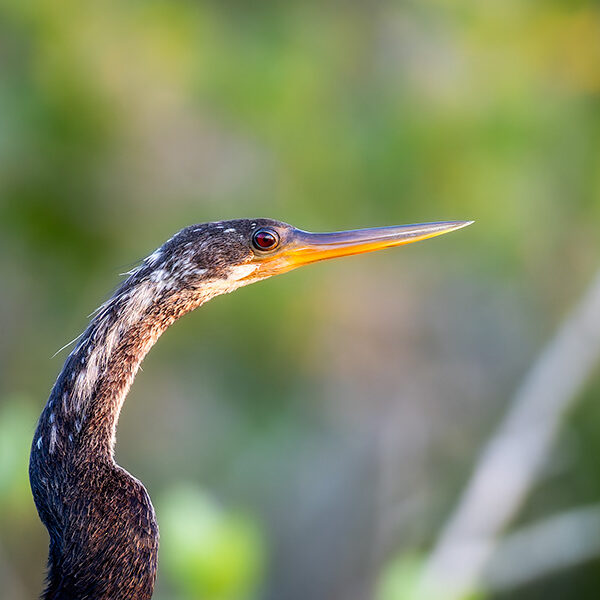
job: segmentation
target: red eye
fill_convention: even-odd
[[[273,230],[269,229],[260,229],[253,234],[252,241],[253,245],[259,250],[273,250],[279,243],[279,237],[277,233]]]

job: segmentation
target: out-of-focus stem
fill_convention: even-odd
[[[522,528],[506,536],[501,540],[483,577],[485,587],[496,592],[501,591],[511,592],[517,587],[561,570],[566,569],[590,560],[600,555],[600,505],[592,505],[566,511]]]
[[[455,510],[448,520],[426,564],[415,595],[419,599],[459,600],[465,597],[480,584],[483,573],[497,546],[498,537],[518,511],[533,485],[551,449],[566,410],[573,404],[600,357],[600,271],[592,284],[566,319],[554,338],[542,352],[516,393],[507,414],[482,452],[474,471]]]

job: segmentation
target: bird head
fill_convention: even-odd
[[[204,294],[212,297],[218,294],[232,291],[237,288],[309,264],[328,259],[368,252],[415,242],[438,236],[469,225],[472,221],[453,221],[352,230],[329,233],[310,233],[281,222],[269,219],[238,219],[190,226],[180,231],[144,261],[143,270],[150,279],[167,287],[190,290],[202,288]]]

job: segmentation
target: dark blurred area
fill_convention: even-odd
[[[489,0],[260,3],[157,1],[0,0],[0,587],[4,600],[25,600],[41,593],[48,539],[35,511],[27,480],[28,453],[37,418],[68,352],[52,354],[84,329],[89,315],[120,281],[120,275],[186,224],[231,218],[267,216],[315,231],[453,219],[476,219],[469,229],[402,249],[318,265],[220,297],[173,326],[148,356],[124,407],[118,430],[117,461],[147,485],[162,528],[157,600],[396,600],[412,597],[416,581],[485,446],[508,409],[522,381],[595,276],[600,248],[600,10],[596,2]],[[545,546],[565,549],[555,566],[526,570],[516,537],[477,588],[477,598],[598,598],[600,547],[591,540],[586,552],[571,553],[587,530],[567,528],[578,507],[600,508],[599,375],[596,367],[561,416],[542,470],[503,535],[526,535],[529,525],[564,515]]]

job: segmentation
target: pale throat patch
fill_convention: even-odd
[[[259,265],[257,264],[244,264],[231,267],[228,276],[228,280],[236,281],[245,278],[257,269]]]
[[[218,295],[229,293],[251,282],[243,280],[257,269],[259,265],[249,263],[230,267],[226,278],[213,279],[206,282],[205,287],[206,301]]]

